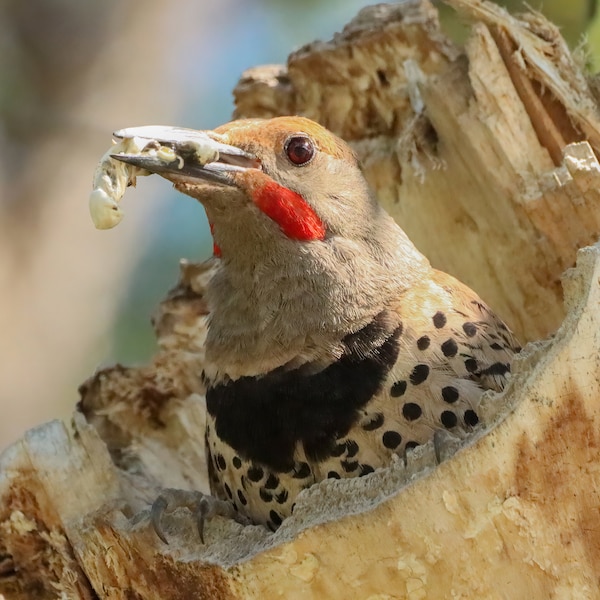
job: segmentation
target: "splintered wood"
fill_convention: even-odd
[[[237,117],[300,113],[319,121],[352,143],[378,196],[435,266],[453,273],[477,290],[525,340],[541,340],[528,345],[517,361],[509,390],[483,403],[486,424],[455,454],[448,448],[439,467],[431,446],[420,447],[389,468],[354,480],[326,481],[302,494],[291,518],[274,534],[218,518],[208,524],[203,546],[188,512],[181,509],[164,519],[170,544],[164,545],[148,526],[147,508],[162,486],[207,490],[203,443],[204,405],[200,380],[207,315],[203,292],[211,265],[183,264],[180,283],[162,304],[154,323],[160,348],[148,366],[106,368],[81,385],[81,402],[69,427],[55,421],[30,432],[0,457],[0,592],[8,600],[31,598],[309,599],[476,598],[600,598],[600,402],[600,245],[578,249],[597,242],[600,225],[600,131],[597,102],[554,26],[534,12],[515,18],[491,3],[473,0],[447,0],[473,22],[470,38],[461,50],[439,30],[436,11],[425,1],[367,8],[331,42],[310,44],[291,55],[287,67],[256,68],[246,73],[236,89]]]

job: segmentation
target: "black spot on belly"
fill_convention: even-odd
[[[481,370],[480,374],[481,376],[488,375],[496,375],[503,376],[510,372],[510,365],[508,364],[497,362],[484,369]]]
[[[456,415],[453,411],[446,410],[441,413],[440,418],[442,423],[446,428],[450,429],[456,426],[458,420]]]
[[[446,315],[442,312],[438,310],[432,318],[434,326],[439,329],[444,327],[446,325],[447,321]]]
[[[441,346],[442,353],[447,357],[451,358],[457,355],[458,349],[457,343],[454,339],[450,338],[444,342]]]
[[[248,479],[253,482],[257,482],[261,480],[264,475],[263,469],[261,467],[253,465],[248,469],[247,476],[248,474]]]
[[[475,324],[471,322],[465,322],[462,327],[466,335],[470,337],[474,337],[475,336],[477,332],[477,328]]]
[[[359,451],[359,447],[355,440],[348,440],[346,443],[347,452],[346,456],[350,458],[350,457],[354,457],[358,452]]]
[[[427,336],[421,336],[417,341],[417,346],[419,350],[423,351],[427,349],[429,347],[430,343],[430,338]]]
[[[337,444],[331,451],[331,456],[336,457],[340,457],[346,450],[346,444],[344,443],[340,443],[342,444]]]
[[[341,463],[343,470],[347,472],[352,472],[358,469],[359,465],[358,461],[352,461],[343,460]]]
[[[404,417],[409,421],[413,421],[421,417],[422,413],[422,409],[418,404],[410,402],[411,403],[406,403],[403,407],[402,412]]]
[[[288,491],[284,489],[280,493],[275,496],[275,499],[278,504],[284,504],[288,499]]]
[[[464,419],[465,423],[469,426],[473,426],[473,427],[478,424],[479,420],[479,418],[477,414],[474,410],[470,409],[469,409],[465,411],[464,415]]]
[[[402,441],[402,437],[398,432],[391,430],[384,432],[382,440],[385,447],[391,449],[395,449],[400,445]]]
[[[424,382],[427,378],[429,374],[430,369],[427,364],[417,364],[414,368],[410,375],[409,379],[413,385],[418,385]]]
[[[269,514],[270,518],[271,522],[272,520],[273,525],[277,526],[281,525],[282,521],[282,517],[278,513],[273,510],[271,510]]]
[[[297,442],[302,444],[308,459],[318,461],[332,455],[336,440],[344,436],[360,417],[360,411],[381,388],[398,355],[401,326],[389,324],[394,321],[383,311],[369,325],[343,339],[347,352],[338,360],[315,374],[308,367],[291,370],[280,367],[260,377],[245,377],[208,387],[206,397],[208,413],[214,418],[216,435],[232,447],[242,459],[259,463],[277,472],[290,471],[294,465],[293,458]]]
[[[470,373],[476,373],[478,366],[477,361],[473,358],[469,358],[464,361],[464,362],[466,370]]]
[[[261,500],[266,503],[271,502],[273,498],[273,495],[264,488],[260,488],[259,493]]]
[[[305,462],[296,463],[291,470],[292,477],[298,479],[304,479],[308,478],[311,474],[311,470],[309,464]]]
[[[401,380],[394,383],[390,391],[391,397],[401,397],[406,391],[407,387],[407,383],[405,380]]]
[[[457,388],[453,386],[447,386],[442,389],[442,396],[445,402],[449,403],[453,403],[457,401],[459,397],[459,392]]]
[[[267,489],[272,490],[278,487],[279,485],[279,478],[275,475],[272,472],[268,477],[265,483],[264,487]]]
[[[370,465],[366,464],[362,464],[364,465],[360,465],[360,475],[361,477],[374,472],[375,469]]]
[[[366,416],[370,419],[362,424],[362,428],[366,431],[372,431],[382,426],[385,420],[384,414],[380,413],[375,413],[371,415]]]

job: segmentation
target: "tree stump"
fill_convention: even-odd
[[[430,445],[420,447],[388,468],[359,479],[325,481],[300,495],[293,515],[274,533],[216,518],[208,524],[203,546],[188,512],[180,509],[164,519],[171,542],[165,546],[148,526],[147,507],[162,486],[207,490],[203,441],[204,401],[198,375],[202,368],[207,309],[202,296],[210,266],[183,263],[180,282],[161,305],[154,322],[160,349],[150,364],[135,369],[118,365],[97,373],[81,386],[81,400],[68,426],[56,421],[31,431],[0,457],[0,591],[6,599],[45,598],[171,599],[362,598],[373,600],[436,598],[600,598],[600,378],[600,245],[595,245],[600,229],[600,122],[594,82],[587,81],[555,28],[536,12],[514,18],[493,4],[475,0],[447,0],[474,23],[465,48],[454,46],[440,30],[435,9],[425,0],[366,8],[331,42],[310,44],[290,56],[287,66],[262,67],[246,72],[236,89],[236,117],[300,113],[319,121],[351,142],[382,202],[434,264],[470,284],[529,343],[516,361],[512,381],[501,397],[488,393],[482,402],[485,425],[438,462]]]

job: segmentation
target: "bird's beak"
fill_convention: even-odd
[[[215,133],[167,126],[145,126],[122,129],[112,134],[117,140],[126,139],[136,139],[136,146],[143,148],[141,152],[133,154],[119,153],[111,155],[112,158],[160,175],[176,183],[198,183],[203,182],[231,185],[235,185],[235,174],[250,169],[260,169],[260,161],[253,155],[237,147],[229,145],[220,140],[221,136]]]

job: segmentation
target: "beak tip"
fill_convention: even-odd
[[[130,154],[120,153],[116,153],[114,154],[110,154],[110,158],[116,160],[126,163],[131,164],[133,164],[139,156],[140,155]]]

